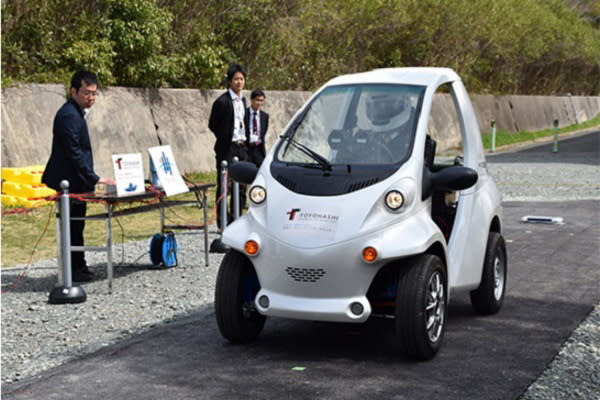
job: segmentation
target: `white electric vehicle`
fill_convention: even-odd
[[[232,179],[249,185],[250,206],[247,213],[224,229],[222,241],[231,248],[221,263],[216,283],[215,302],[216,318],[221,334],[232,343],[245,343],[258,338],[267,317],[358,323],[380,316],[394,319],[392,337],[400,351],[412,358],[424,360],[433,358],[441,345],[447,321],[447,308],[452,294],[459,290],[469,291],[473,309],[482,314],[492,314],[500,309],[504,297],[507,274],[507,254],[501,231],[501,195],[487,170],[478,124],[466,90],[456,72],[445,68],[392,68],[336,77],[320,88],[294,116],[268,154],[260,169],[247,162],[236,163],[229,168]],[[442,86],[450,93],[461,136],[463,155],[439,164],[435,158],[436,143],[428,132],[435,92]]]

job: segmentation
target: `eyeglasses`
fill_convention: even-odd
[[[96,97],[98,93],[97,91],[93,91],[85,90],[81,92],[83,96],[91,96]]]

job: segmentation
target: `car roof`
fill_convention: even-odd
[[[445,82],[460,80],[457,74],[450,68],[426,67],[410,67],[406,68],[392,68],[376,69],[371,71],[339,76],[327,82],[325,86],[353,84],[375,83],[400,84],[407,84],[427,86],[438,86]]]

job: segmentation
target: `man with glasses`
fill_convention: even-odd
[[[93,191],[96,184],[117,184],[114,180],[100,177],[94,172],[92,152],[88,128],[85,118],[87,113],[94,103],[96,98],[98,84],[96,75],[88,71],[80,70],[72,76],[70,91],[71,97],[58,111],[55,117],[53,125],[53,137],[51,154],[42,177],[42,182],[56,191],[61,191],[60,182],[66,179],[69,183],[69,193],[83,193]],[[93,280],[93,274],[87,267],[83,251],[71,251],[73,281],[85,282]],[[85,220],[70,220],[71,246],[84,246],[83,235]],[[70,218],[86,217],[86,203],[70,200]]]

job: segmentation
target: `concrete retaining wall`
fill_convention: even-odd
[[[1,106],[1,138],[2,144],[1,161],[2,167],[20,167],[31,165],[45,164],[50,154],[52,135],[52,123],[55,113],[65,101],[66,92],[62,85],[28,85],[17,88],[2,89]]]
[[[559,127],[562,127],[583,122],[596,116],[600,111],[600,96],[523,96],[519,95],[503,96],[495,96],[473,95],[472,99],[482,132],[489,132],[491,120],[497,121],[497,129],[510,132],[527,131],[536,131],[551,128],[553,119],[559,120]]]
[[[207,125],[212,103],[224,90],[160,89],[141,89],[118,87],[107,87],[102,89],[88,118],[96,170],[102,176],[112,176],[111,154],[141,152],[147,159],[147,148],[163,144],[171,145],[181,172],[194,171],[211,171],[215,169],[213,146],[214,138]],[[2,167],[19,167],[46,163],[51,148],[52,124],[55,113],[65,100],[66,89],[61,85],[40,85],[33,84],[2,89]],[[558,119],[561,127],[587,120],[600,113],[600,96],[585,97],[505,96],[476,95],[472,98],[482,132],[489,132],[490,120],[496,120],[498,129],[512,132],[521,131],[532,131],[550,128],[554,119]],[[264,109],[271,115],[268,135],[267,148],[274,142],[292,116],[310,96],[310,92],[267,91]],[[437,111],[431,129],[440,150],[457,146],[459,142],[458,127],[451,124],[451,100],[449,95],[439,95],[434,104]],[[249,98],[249,92],[244,92],[245,97]]]

